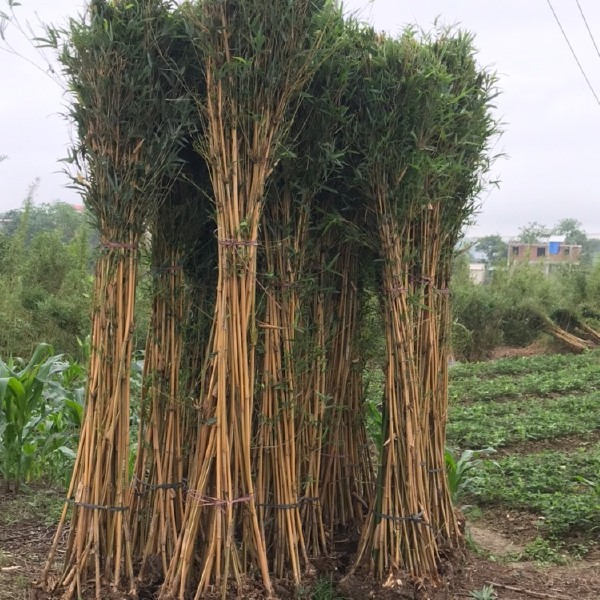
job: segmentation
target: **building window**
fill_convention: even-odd
[[[546,255],[546,248],[544,247],[538,247],[537,250],[537,257],[545,257]]]
[[[519,255],[519,247],[517,246],[513,246],[512,249],[512,254],[515,255]]]
[[[565,247],[563,250],[565,256],[569,256],[570,254],[570,249],[569,247]]]

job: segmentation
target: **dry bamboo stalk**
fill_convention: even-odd
[[[183,440],[182,435],[183,413],[179,387],[185,306],[183,269],[181,253],[165,234],[163,222],[163,231],[157,230],[153,237],[152,260],[154,276],[154,297],[149,331],[146,346],[142,395],[142,414],[134,476],[129,494],[129,503],[131,507],[130,525],[133,538],[134,556],[142,557],[138,577],[143,580],[149,560],[160,556],[161,573],[166,573],[177,539],[183,514]],[[168,219],[169,214],[162,214],[160,219]],[[154,578],[158,577],[160,573],[153,573]]]
[[[298,384],[293,354],[299,301],[297,288],[302,259],[302,248],[306,235],[306,219],[296,215],[291,190],[282,190],[280,201],[270,203],[264,215],[266,222],[263,228],[264,254],[267,272],[274,275],[265,282],[266,313],[261,327],[263,331],[262,384],[262,402],[257,417],[257,439],[254,459],[257,484],[257,497],[260,521],[263,525],[272,572],[282,579],[289,569],[295,584],[300,585],[303,566],[308,568],[308,558],[303,535],[300,514],[301,499],[297,468],[296,448],[297,440],[296,389]]]
[[[92,348],[88,384],[86,413],[71,488],[73,511],[65,561],[66,568],[56,585],[66,587],[66,597],[83,594],[83,582],[92,577],[95,582],[96,598],[102,598],[102,586],[109,582],[114,588],[121,585],[121,566],[125,567],[125,575],[130,591],[134,589],[132,565],[127,521],[122,514],[128,510],[125,494],[129,481],[129,377],[133,323],[133,300],[136,282],[138,238],[131,236],[119,246],[105,249],[97,265],[95,285],[95,304],[92,323]],[[55,553],[51,551],[44,571],[45,577],[49,573]],[[60,531],[67,514],[63,510],[63,519],[58,527]]]
[[[321,470],[321,503],[324,517],[331,540],[336,530],[352,526],[356,532],[363,524],[364,503],[370,503],[372,496],[372,471],[368,452],[364,451],[367,442],[362,401],[362,394],[360,353],[357,347],[358,325],[360,310],[357,284],[359,263],[354,244],[346,241],[341,248],[334,271],[341,274],[341,280],[334,287],[338,292],[328,295],[328,313],[336,327],[332,337],[326,380],[327,394],[331,401],[326,421]]]

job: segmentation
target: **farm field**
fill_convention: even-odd
[[[493,565],[512,580],[512,586],[550,595],[537,597],[600,598],[600,352],[593,351],[578,356],[559,355],[512,358],[480,363],[458,365],[451,369],[451,398],[448,444],[457,458],[465,450],[494,450],[475,455],[468,468],[460,489],[458,502],[467,518],[467,541],[472,551],[486,561],[483,571]],[[498,598],[528,597],[514,590],[497,588]]]
[[[446,587],[421,595],[412,593],[395,597],[445,599],[464,598],[525,598],[600,599],[600,351],[591,351],[579,356],[555,355],[504,359],[480,363],[455,365],[451,370],[451,399],[448,447],[458,461],[465,450],[486,450],[461,463],[463,474],[459,479],[457,503],[466,518],[467,560],[447,580]],[[42,594],[31,594],[30,585],[42,568],[62,506],[62,493],[51,485],[30,484],[18,496],[0,490],[0,600],[43,599]],[[333,590],[339,575],[323,571],[317,584],[298,598],[317,600],[359,599],[362,588]],[[485,595],[485,586],[493,585],[494,595]],[[372,597],[387,599],[386,594]]]

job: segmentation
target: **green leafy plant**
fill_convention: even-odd
[[[525,547],[525,556],[532,560],[546,564],[551,564],[562,565],[566,564],[566,556],[560,552],[560,548],[561,544],[557,542],[554,543],[539,536]]]
[[[5,483],[8,489],[12,483],[17,491],[23,481],[35,474],[56,475],[58,470],[67,471],[74,458],[74,445],[82,421],[85,371],[78,363],[71,363],[62,355],[55,355],[52,346],[40,343],[27,364],[21,358],[6,362],[0,361],[0,463]]]
[[[554,537],[564,536],[572,532],[591,532],[600,526],[600,513],[594,488],[582,482],[582,478],[593,481],[600,469],[600,444],[584,446],[571,453],[546,451],[522,456],[506,456],[496,462],[482,460],[477,466],[477,476],[471,479],[468,485],[468,491],[478,503],[500,505],[513,509],[524,510],[541,516],[540,525],[546,535]]]
[[[21,368],[10,363],[0,362],[0,450],[3,476],[8,487],[13,480],[16,491],[30,470],[37,447],[34,438],[35,427],[44,419],[45,413],[43,406],[45,402],[42,392],[45,385],[53,373],[65,366],[62,356],[53,356],[53,348],[47,344],[40,344],[37,348],[28,364]]]
[[[498,597],[494,590],[493,586],[489,585],[485,585],[481,590],[474,590],[470,592],[470,597],[471,597],[477,600],[494,600]]]
[[[475,447],[488,444],[496,448],[533,440],[549,440],[574,435],[588,435],[600,428],[600,392],[596,391],[577,395],[561,396],[557,398],[531,398],[526,401],[520,400],[493,402],[486,401],[454,405],[450,410],[450,421],[447,432],[449,443],[461,447]]]
[[[480,456],[486,454],[490,454],[496,452],[492,447],[477,451],[471,450],[465,450],[458,460],[455,455],[451,450],[447,449],[445,453],[445,461],[449,488],[454,502],[458,501],[463,493],[471,477],[471,474]]]

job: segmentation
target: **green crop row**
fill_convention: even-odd
[[[492,378],[474,377],[450,382],[450,402],[472,402],[516,398],[528,396],[547,396],[552,394],[576,392],[584,392],[596,390],[600,381],[600,362],[596,361],[586,364],[576,363],[570,366],[552,370],[544,370],[534,373],[527,373],[520,376],[502,375]]]
[[[557,398],[520,400],[497,403],[493,402],[477,403],[453,406],[450,410],[450,421],[448,427],[448,443],[463,448],[476,448],[491,446],[495,448],[529,440],[542,440],[589,433],[600,428],[600,390],[586,395],[572,396]]]
[[[475,474],[468,482],[467,492],[477,504],[499,504],[510,509],[529,511],[542,517],[541,526],[549,535],[558,536],[575,532],[597,532],[600,525],[600,443],[590,448],[580,448],[573,453],[545,452],[523,456],[511,456],[496,460],[481,460],[475,466]]]
[[[600,350],[594,350],[579,355],[567,354],[545,355],[529,357],[517,357],[474,363],[463,363],[454,365],[450,370],[450,378],[454,382],[475,377],[495,377],[503,375],[521,375],[531,373],[551,372],[566,368],[577,368],[594,364],[600,367]]]

